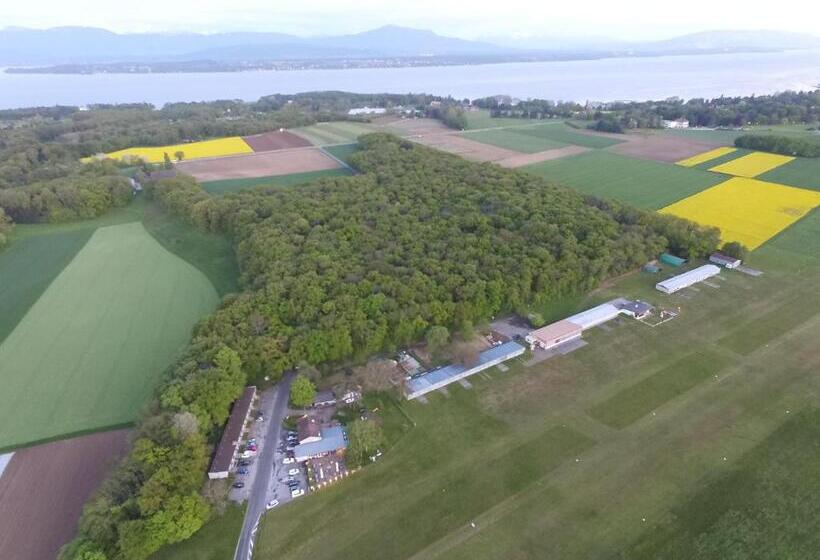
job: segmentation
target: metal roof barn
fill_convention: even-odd
[[[656,284],[656,289],[667,294],[671,294],[697,283],[720,274],[720,268],[711,264],[707,264],[694,269],[682,274],[673,277]]]
[[[407,399],[410,400],[461,379],[525,353],[525,348],[517,343],[510,341],[484,351],[480,353],[476,364],[469,368],[461,364],[454,364],[442,367],[422,374],[407,381]]]
[[[621,313],[620,309],[611,303],[605,303],[566,318],[565,320],[580,326],[584,330],[588,329],[613,319]]]
[[[344,429],[340,426],[335,426],[321,429],[321,440],[295,446],[294,451],[294,456],[297,461],[302,462],[314,457],[321,456],[347,447],[347,439]]]

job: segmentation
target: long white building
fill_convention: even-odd
[[[671,294],[712,277],[720,274],[720,268],[712,264],[707,264],[684,273],[670,278],[656,284],[656,289],[667,294]]]

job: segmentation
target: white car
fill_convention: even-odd
[[[295,466],[289,468],[288,473],[290,475],[297,475],[301,472],[299,467]]]
[[[285,457],[282,462],[284,466],[285,465],[295,463],[295,458],[291,457]]]
[[[273,500],[267,503],[266,508],[268,510],[272,509],[279,505],[279,501],[276,499]]]
[[[292,498],[303,496],[305,492],[303,488],[297,488],[293,490],[292,489],[291,494]]]

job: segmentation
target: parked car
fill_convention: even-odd
[[[284,465],[295,463],[295,459],[292,457],[285,457],[282,462]]]
[[[244,468],[239,468],[237,471],[238,474],[245,475],[249,473],[249,469],[242,467]]]
[[[249,459],[244,459],[239,461],[238,465],[243,467],[250,466],[252,463],[253,462]]]
[[[266,508],[268,510],[274,508],[279,505],[279,501],[276,499],[274,499],[267,503]]]
[[[247,446],[247,449],[253,452],[257,451],[257,446],[254,444]]]
[[[239,482],[234,482],[232,486],[235,488],[241,489],[242,488],[245,486],[244,482],[241,482],[237,481]]]
[[[294,480],[287,480],[289,481],[285,481],[285,484],[290,487],[292,488],[297,487],[299,487],[300,483],[298,481]]]
[[[298,466],[293,466],[291,467],[290,467],[288,471],[287,471],[289,475],[296,475],[300,474],[301,470]]]
[[[304,494],[304,489],[299,488],[292,490],[291,493],[292,498],[294,498],[305,495]]]

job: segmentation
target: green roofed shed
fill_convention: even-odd
[[[687,260],[668,253],[663,253],[660,257],[661,262],[669,265],[674,267],[678,267],[683,265]]]

